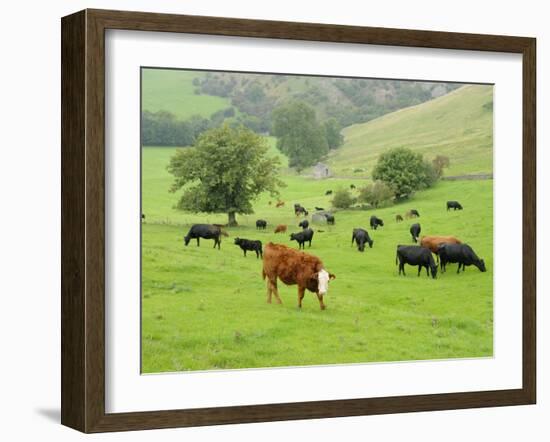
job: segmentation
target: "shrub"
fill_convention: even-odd
[[[381,181],[375,181],[375,182],[364,187],[359,190],[358,202],[362,202],[367,203],[374,207],[374,208],[378,208],[381,204],[387,204],[391,203],[395,193],[395,190],[389,185]]]
[[[335,192],[332,202],[333,207],[337,208],[346,209],[355,203],[355,199],[351,193],[348,189],[340,189]]]

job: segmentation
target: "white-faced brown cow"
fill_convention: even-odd
[[[306,289],[316,294],[319,301],[321,310],[326,308],[323,302],[323,296],[327,294],[328,290],[329,281],[335,279],[335,275],[328,272],[320,259],[312,255],[301,252],[284,245],[269,243],[264,248],[262,277],[267,280],[267,302],[271,303],[273,294],[277,303],[281,304],[282,302],[279,296],[277,286],[277,278],[287,285],[298,285],[298,307],[302,308],[302,301]]]

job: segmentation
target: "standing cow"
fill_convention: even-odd
[[[265,230],[267,226],[267,221],[265,220],[260,219],[256,221],[256,229],[263,230]]]
[[[200,246],[199,238],[210,239],[214,239],[214,248],[218,245],[218,249],[220,249],[222,232],[220,227],[214,225],[206,224],[194,224],[190,229],[188,233],[184,238],[185,246],[187,246],[192,238],[196,238],[197,242],[197,246]]]
[[[373,230],[376,230],[378,226],[383,227],[384,225],[383,220],[379,218],[374,215],[372,215],[370,219],[370,225]]]
[[[417,243],[421,231],[421,227],[419,223],[414,223],[416,224],[411,225],[410,230],[411,235],[413,240],[413,242]]]
[[[262,245],[261,241],[257,240],[250,240],[242,238],[235,238],[234,244],[239,246],[243,252],[246,258],[246,251],[255,251],[257,258],[262,257]]]
[[[429,271],[431,272],[432,278],[436,279],[437,268],[431,252],[429,249],[419,246],[412,246],[398,245],[396,255],[396,264],[399,264],[399,274],[403,273],[405,277],[405,272],[404,265],[407,264],[414,266],[418,266],[418,276],[420,276],[420,272],[424,266],[429,277]]]
[[[440,265],[442,273],[446,271],[446,267],[447,263],[458,263],[457,275],[460,271],[462,265],[463,273],[466,266],[474,265],[476,267],[482,272],[486,272],[486,268],[484,260],[478,258],[478,257],[470,246],[466,244],[443,244],[439,246]]]
[[[314,232],[312,229],[308,228],[304,228],[301,232],[296,233],[292,233],[290,236],[290,240],[294,240],[298,242],[299,246],[299,250],[301,248],[305,248],[305,242],[309,242],[309,247],[311,247],[311,244]]]
[[[287,285],[298,285],[298,307],[302,308],[302,302],[306,289],[316,294],[322,311],[326,308],[322,298],[328,293],[329,281],[335,279],[335,275],[328,272],[320,259],[316,257],[280,244],[274,244],[270,242],[264,247],[263,265],[262,276],[264,280],[267,278],[267,302],[272,303],[272,295],[274,295],[277,303],[282,304],[277,287],[277,278]]]
[[[446,206],[448,212],[450,209],[454,209],[454,211],[459,210],[463,210],[463,208],[461,204],[457,201],[447,201]]]
[[[369,243],[369,248],[372,248],[373,244],[373,240],[370,237],[367,231],[361,228],[354,228],[352,235],[352,246],[355,241],[360,252],[364,252],[365,248],[365,243]]]
[[[329,225],[334,225],[335,223],[335,218],[332,214],[326,213],[324,215],[328,226]]]

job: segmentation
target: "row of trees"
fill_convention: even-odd
[[[196,212],[218,213],[227,212],[229,225],[237,225],[236,214],[253,214],[253,202],[262,192],[267,192],[274,198],[279,197],[279,189],[285,185],[278,175],[280,159],[268,156],[268,147],[265,138],[242,126],[234,129],[228,123],[220,127],[208,130],[199,135],[192,148],[178,149],[170,160],[168,171],[175,177],[170,192],[183,191],[177,203],[178,209]],[[448,157],[438,156],[430,164],[423,159],[422,155],[405,148],[399,148],[387,152],[381,155],[373,172],[374,182],[360,189],[358,197],[354,197],[347,188],[336,191],[332,202],[334,207],[347,208],[358,202],[377,207],[410,194],[416,190],[432,186],[443,171],[450,163]]]

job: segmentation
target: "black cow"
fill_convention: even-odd
[[[256,221],[256,229],[265,230],[267,226],[267,221],[265,220],[260,219]]]
[[[301,214],[308,216],[308,212],[304,207],[299,204],[294,204],[294,207],[295,215],[298,216]]]
[[[331,190],[327,190],[325,193],[325,195],[330,195],[334,192]]]
[[[326,219],[327,225],[334,225],[335,223],[335,217],[331,214],[326,213],[324,215]]]
[[[304,229],[308,228],[309,226],[309,222],[308,220],[304,220],[300,222],[298,226],[303,228]]]
[[[461,266],[464,273],[466,266],[474,265],[482,272],[486,272],[486,267],[483,259],[479,259],[478,257],[470,246],[466,244],[441,244],[438,249],[438,251],[442,273],[446,271],[446,267],[447,263],[459,263],[457,273],[459,273]]]
[[[321,207],[315,207],[315,210],[320,211],[324,211],[325,209]]]
[[[198,247],[200,245],[199,238],[210,239],[214,239],[214,248],[218,245],[218,249],[220,249],[222,232],[220,227],[208,224],[194,224],[190,229],[188,233],[184,238],[185,245],[187,246],[192,238],[196,238]]]
[[[365,243],[369,243],[369,248],[372,248],[373,244],[373,240],[370,237],[367,231],[361,228],[354,228],[352,235],[352,246],[355,241],[360,252],[364,252],[365,248]]]
[[[412,218],[413,217],[418,217],[420,216],[418,211],[415,209],[411,209],[409,212]]]
[[[299,245],[299,249],[302,248],[306,249],[305,248],[305,242],[309,242],[309,247],[311,247],[311,243],[313,236],[314,232],[312,229],[308,228],[296,233],[292,233],[290,236],[290,240],[295,240],[297,241]]]
[[[376,230],[378,226],[384,226],[383,220],[373,215],[372,215],[370,219],[370,225],[373,230]]]
[[[237,238],[235,238],[234,244],[239,246],[243,251],[246,258],[246,251],[255,251],[257,258],[263,257],[262,246],[262,242],[258,240],[252,240]]]
[[[413,242],[417,243],[421,231],[421,227],[419,223],[414,223],[416,224],[411,225],[410,230],[411,235],[413,240]]]
[[[447,211],[451,210],[449,209],[454,209],[456,212],[457,208],[459,210],[463,210],[463,208],[461,204],[457,201],[447,201],[446,205],[447,207]]]
[[[399,261],[399,274],[403,273],[404,277],[405,275],[404,265],[407,264],[415,266],[418,266],[418,275],[419,277],[423,266],[426,268],[427,275],[429,276],[429,271],[431,271],[432,278],[436,279],[437,268],[431,252],[429,249],[419,246],[412,246],[398,245],[396,255],[396,265]]]

